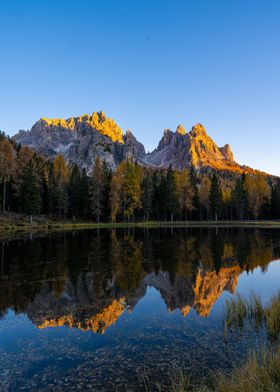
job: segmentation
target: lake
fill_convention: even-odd
[[[131,229],[94,230],[59,232],[43,235],[23,235],[15,239],[2,241],[0,245],[0,391],[7,391],[169,391],[171,374],[182,368],[190,375],[194,382],[199,382],[213,371],[228,370],[245,359],[249,351],[266,340],[265,332],[246,331],[224,335],[223,321],[225,302],[239,293],[248,297],[252,292],[258,293],[265,303],[280,289],[280,231],[276,229],[218,228],[199,228]]]

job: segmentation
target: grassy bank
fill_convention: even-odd
[[[43,216],[34,216],[32,224],[30,222],[28,216],[17,214],[6,214],[4,215],[0,215],[0,232],[15,232],[44,231],[58,229],[68,230],[69,229],[112,228],[141,227],[145,228],[168,227],[243,227],[252,228],[256,227],[269,228],[280,228],[280,221],[172,221],[156,221],[142,222],[126,223],[122,222],[114,223],[97,223],[93,221],[60,220],[56,218],[50,218]]]
[[[241,366],[237,367],[229,374],[225,374],[221,373],[213,375],[208,380],[198,387],[192,386],[187,375],[182,370],[174,372],[174,376],[171,382],[171,388],[172,392],[280,392],[280,344],[279,340],[280,332],[280,292],[273,297],[265,307],[259,296],[254,294],[248,299],[240,296],[227,302],[225,309],[225,327],[233,333],[236,329],[253,328],[255,330],[263,326],[266,330],[269,344],[250,354],[247,360]]]
[[[251,354],[245,363],[241,366],[233,370],[233,371],[230,375],[224,374],[217,374],[209,381],[209,385],[202,385],[198,387],[192,387],[187,376],[185,376],[183,372],[179,372],[175,375],[171,385],[171,391],[174,392],[280,392],[280,347],[273,349],[263,349],[258,353]]]
[[[249,299],[247,299],[239,295],[236,299],[227,301],[225,311],[225,334],[227,330],[231,331],[233,330],[253,327],[257,331],[261,326],[265,327],[269,338],[276,340],[280,334],[280,293],[277,294],[273,296],[269,303],[265,307],[263,304],[260,297],[256,294],[252,294]]]

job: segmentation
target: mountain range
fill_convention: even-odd
[[[93,167],[97,157],[106,162],[111,169],[115,170],[121,161],[130,157],[137,161],[140,165],[163,168],[171,166],[175,169],[189,168],[192,164],[196,169],[211,169],[241,173],[254,171],[246,166],[242,166],[235,161],[229,143],[220,148],[208,135],[204,127],[200,124],[194,125],[190,131],[186,132],[183,126],[179,125],[174,133],[166,128],[156,149],[147,154],[144,147],[128,129],[125,134],[113,119],[107,118],[103,112],[95,112],[90,115],[84,115],[67,119],[54,119],[42,118],[33,125],[29,131],[20,130],[13,138],[19,145],[27,145],[51,160],[58,154],[62,154],[69,163],[76,164],[81,168],[85,168],[89,172]]]

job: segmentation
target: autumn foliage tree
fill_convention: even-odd
[[[145,220],[171,221],[196,219],[205,220],[213,219],[232,220],[257,219],[280,219],[280,179],[259,173],[240,174],[211,170],[197,170],[193,167],[176,171],[172,167],[164,168],[142,167],[130,158],[120,163],[113,173],[98,157],[90,172],[66,161],[62,155],[58,154],[53,161],[47,160],[28,147],[21,147],[0,132],[0,189],[2,209],[26,214],[31,217],[40,213],[48,216],[53,219],[62,218],[97,220],[97,222],[120,221],[131,222]],[[112,132],[117,130],[111,122],[100,113],[93,116],[81,119],[81,121],[92,121]],[[179,128],[177,133],[184,133],[183,129]]]
[[[7,182],[11,177],[13,172],[14,164],[14,152],[12,144],[6,139],[4,137],[0,142],[0,179],[2,183],[3,187],[2,208],[3,213],[5,212],[6,206],[6,186]]]

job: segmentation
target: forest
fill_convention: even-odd
[[[11,212],[29,215],[32,221],[32,216],[41,214],[50,218],[103,222],[175,221],[196,220],[235,220],[280,219],[280,179],[257,172],[253,174],[244,174],[206,169],[197,171],[194,167],[180,170],[151,168],[138,165],[136,161],[128,159],[120,163],[114,173],[97,156],[93,170],[89,173],[75,165],[68,164],[62,155],[57,155],[53,161],[46,159],[29,147],[17,145],[13,140],[0,133],[0,200],[2,213]]]

